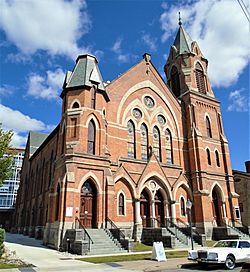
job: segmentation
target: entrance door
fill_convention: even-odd
[[[149,197],[146,191],[144,189],[142,193],[141,192],[140,203],[140,210],[142,221],[143,228],[144,227],[149,227],[150,225],[150,210]]]
[[[159,227],[165,226],[164,225],[164,204],[162,196],[160,192],[158,191],[155,196],[155,214],[158,226]]]
[[[80,220],[82,224],[85,228],[92,228],[96,226],[96,194],[94,188],[90,181],[86,181],[82,187],[81,191],[80,208]]]
[[[216,189],[217,188],[213,189],[212,196],[213,213],[214,218],[216,222],[217,226],[221,226],[222,225],[221,214],[221,201],[218,196],[218,194],[216,190]]]

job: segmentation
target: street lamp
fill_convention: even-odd
[[[189,221],[190,231],[191,241],[192,251],[194,248],[193,238],[192,223],[192,218],[191,214],[192,215],[191,211],[192,207],[192,203],[188,198],[186,205],[186,206],[188,213]]]

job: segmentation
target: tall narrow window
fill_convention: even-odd
[[[206,151],[207,155],[207,159],[208,165],[211,165],[211,159],[210,155],[210,151],[207,147]]]
[[[153,149],[155,154],[159,161],[161,161],[161,149],[160,136],[160,132],[158,128],[156,127],[154,127],[153,130]]]
[[[136,157],[135,148],[135,128],[133,123],[130,119],[127,124],[128,136],[128,157],[130,158],[134,158]]]
[[[58,221],[59,220],[59,216],[60,202],[60,186],[58,182],[57,189],[56,199],[55,212],[55,221]]]
[[[71,118],[71,138],[76,138],[77,136],[77,118]]]
[[[220,167],[220,163],[219,154],[217,150],[215,151],[216,163],[217,167]]]
[[[171,86],[170,86],[173,92],[176,96],[177,97],[181,96],[180,95],[180,84],[178,71],[176,67],[174,65],[173,68],[171,70]]]
[[[221,116],[218,112],[218,118],[219,130],[222,135],[223,133],[221,120]]]
[[[54,164],[53,157],[53,151],[51,152],[50,163],[49,177],[48,188],[49,188],[52,182],[52,176],[53,162]]]
[[[96,88],[93,86],[91,89],[91,108],[94,109],[96,108]]]
[[[186,214],[185,201],[183,197],[181,197],[180,200],[180,204],[181,216],[186,216]]]
[[[118,201],[120,202],[118,202],[119,208],[119,215],[125,215],[125,199],[123,193],[121,193],[120,192],[119,197]]]
[[[197,87],[199,91],[200,92],[205,94],[206,92],[205,82],[204,77],[202,66],[198,63],[196,65],[195,74]]]
[[[169,129],[166,129],[165,133],[166,139],[166,160],[167,164],[173,164],[172,148],[172,140],[171,131],[170,133]]]
[[[148,132],[147,128],[145,124],[142,124],[141,127],[141,156],[142,160],[147,160],[148,158]]]
[[[92,119],[89,123],[88,128],[88,143],[87,150],[88,154],[90,154],[94,155],[95,153],[95,146],[96,134],[96,130],[95,125],[93,120]]]
[[[212,134],[210,121],[208,117],[206,115],[206,125],[207,137],[212,138]]]

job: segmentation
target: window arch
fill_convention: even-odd
[[[88,143],[87,150],[88,154],[96,155],[95,154],[95,149],[96,143],[95,145],[96,139],[96,129],[95,124],[93,120],[90,120],[88,127]]]
[[[134,158],[136,157],[135,148],[135,127],[132,121],[130,119],[127,124],[128,136],[128,157],[130,158]]]
[[[210,151],[207,147],[206,151],[207,155],[207,159],[208,165],[211,165],[211,160]]]
[[[173,160],[172,147],[172,138],[171,133],[169,129],[166,129],[165,133],[166,139],[166,162],[169,164],[173,164]]]
[[[60,185],[58,182],[57,189],[56,199],[55,212],[55,221],[58,221],[59,220],[59,216],[60,202]]]
[[[73,109],[80,108],[80,106],[78,102],[74,102],[72,106]]]
[[[153,129],[153,149],[155,154],[159,161],[161,161],[161,144],[160,133],[159,129],[155,126]]]
[[[148,131],[147,126],[143,123],[141,126],[141,156],[142,160],[147,160],[148,158]]]
[[[170,81],[171,83],[171,88],[173,92],[176,96],[177,97],[181,96],[180,95],[180,83],[178,69],[177,70],[176,66],[173,66],[171,70],[171,77],[170,75],[171,79]]]
[[[118,197],[118,214],[121,215],[125,215],[125,197],[123,193],[120,193]]]
[[[217,150],[215,151],[216,163],[217,167],[220,167],[220,163],[219,154]]]
[[[205,82],[204,77],[203,69],[200,63],[197,63],[195,67],[195,74],[197,87],[199,91],[200,92],[205,94],[206,92]]]
[[[209,119],[207,115],[206,117],[206,125],[207,137],[212,138],[212,133],[210,120]]]
[[[180,201],[180,212],[181,216],[186,216],[186,209],[185,200],[183,196],[181,196]]]

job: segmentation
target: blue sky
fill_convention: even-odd
[[[48,133],[59,123],[61,111],[61,101],[59,97],[65,74],[67,70],[72,70],[78,54],[90,53],[96,55],[99,61],[99,67],[105,81],[114,79],[140,60],[145,52],[151,53],[153,63],[164,78],[163,68],[178,28],[178,11],[181,11],[183,25],[193,40],[197,41],[203,53],[209,62],[209,75],[215,95],[221,102],[221,108],[224,128],[229,144],[233,169],[245,171],[244,162],[250,159],[249,138],[249,70],[249,27],[248,22],[237,0],[159,1],[123,1],[45,0],[41,1],[29,0],[0,0],[0,121],[5,129],[12,129],[15,133],[12,144],[16,146],[25,146],[28,131],[32,130]],[[248,10],[247,1],[243,0]]]

